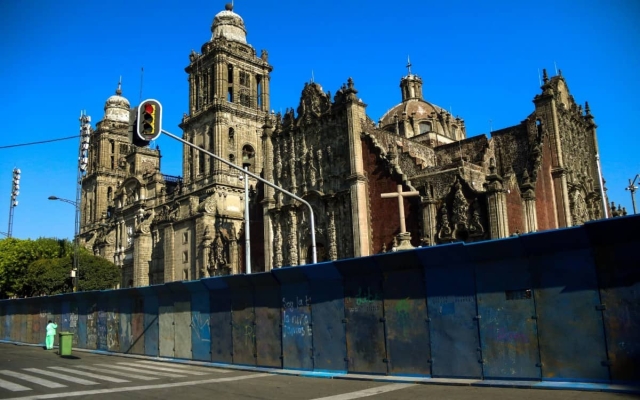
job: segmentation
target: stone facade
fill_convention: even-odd
[[[366,115],[366,107],[351,78],[332,95],[315,82],[304,84],[298,109],[287,109],[284,114],[270,112],[270,67],[266,50],[258,54],[247,42],[243,19],[229,7],[214,17],[211,40],[203,45],[200,53],[191,52],[186,70],[189,78],[189,114],[184,114],[181,125],[184,139],[257,174],[305,200],[313,207],[317,261],[366,256],[392,250],[462,241],[472,242],[576,225],[604,216],[598,173],[596,127],[587,103],[584,109],[574,101],[561,74],[549,79],[545,71],[541,92],[533,97],[533,112],[517,125],[492,132],[490,138],[484,135],[467,138],[464,120],[423,99],[422,78],[410,72],[400,80],[401,103],[389,109],[376,123]],[[105,104],[105,116],[91,136],[89,169],[83,181],[81,241],[95,253],[112,260],[122,269],[122,287],[127,287],[245,272],[244,174],[185,145],[183,155],[183,178],[160,174],[160,150],[132,145],[130,106],[119,90]],[[252,272],[312,262],[310,212],[305,205],[285,194],[249,177],[249,213]],[[381,195],[395,192],[399,189],[412,195],[391,199]]]

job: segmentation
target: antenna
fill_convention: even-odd
[[[311,83],[315,82],[314,81],[314,72],[312,69],[311,73],[312,77],[311,78]]]
[[[142,101],[143,85],[143,77],[144,71],[143,67],[141,67],[140,82],[140,90],[139,99],[140,103]]]
[[[538,69],[539,85],[542,86],[542,82],[540,74],[540,70],[538,67]]]
[[[554,66],[556,75],[558,75],[558,71],[557,66],[555,60],[554,62]]]
[[[122,80],[122,76],[120,76],[119,79],[118,87],[118,91],[121,91]]]

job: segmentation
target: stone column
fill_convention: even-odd
[[[353,80],[349,77],[348,86],[345,91],[347,98],[347,103],[346,107],[349,141],[350,174],[347,178],[350,185],[351,204],[354,257],[361,257],[371,255],[371,250],[370,225],[368,207],[368,199],[367,180],[364,169],[361,135],[363,128],[362,124],[366,117],[365,109],[366,105],[357,98]]]
[[[435,245],[435,241],[437,233],[437,216],[436,201],[429,196],[422,196],[421,199],[422,223],[423,229],[423,236],[422,234],[421,242],[430,246]]]
[[[263,214],[264,255],[265,271],[273,270],[273,248],[274,244],[273,229],[271,222],[271,218],[268,211],[273,208],[275,204],[274,194],[275,190],[269,186],[264,186],[264,199],[262,200]],[[270,118],[267,115],[263,129],[262,141],[263,155],[263,164],[264,178],[271,182],[274,182],[273,175],[273,145],[271,137],[273,130]]]
[[[520,188],[523,205],[524,217],[524,228],[526,232],[535,232],[538,228],[537,221],[536,200],[534,188],[529,179],[528,173],[526,170],[523,176],[524,182]]]
[[[484,184],[488,202],[488,211],[490,230],[490,238],[495,239],[507,237],[509,236],[508,229],[508,220],[506,208],[506,197],[502,182],[502,178],[496,173],[495,160],[491,159],[490,173],[486,178],[487,182]]]
[[[151,239],[151,235],[147,228],[142,230],[143,231],[137,233],[134,237],[133,266],[133,275],[134,287],[147,286],[149,285],[149,266],[151,262],[151,254],[152,250]]]
[[[175,265],[174,242],[175,238],[173,224],[168,224],[164,229],[164,244],[163,242],[164,250],[164,283],[175,281]]]

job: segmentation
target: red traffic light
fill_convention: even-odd
[[[144,105],[145,112],[151,114],[155,112],[155,108],[153,104],[148,103]]]
[[[161,133],[162,108],[160,103],[157,100],[149,99],[140,103],[138,110],[136,127],[138,137],[146,142],[156,139]]]

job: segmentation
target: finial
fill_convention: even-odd
[[[408,75],[411,75],[411,67],[412,65],[410,61],[410,57],[408,55],[408,62],[406,66],[406,67],[408,70]]]
[[[561,78],[562,76],[562,70],[560,69],[558,69],[558,74]]]
[[[590,107],[588,101],[586,101],[585,104],[585,111],[586,115],[590,115],[591,114],[590,111]]]
[[[347,83],[348,83],[348,87],[349,89],[353,89],[354,85],[354,82],[352,78],[350,77],[349,76]]]
[[[543,69],[543,82],[544,84],[548,83],[548,77],[546,69]]]
[[[227,3],[225,6],[225,10],[228,11],[233,11],[233,3]]]
[[[120,77],[117,89],[115,93],[116,93],[116,95],[120,96],[122,94],[121,85],[122,81],[122,77],[120,75]]]

